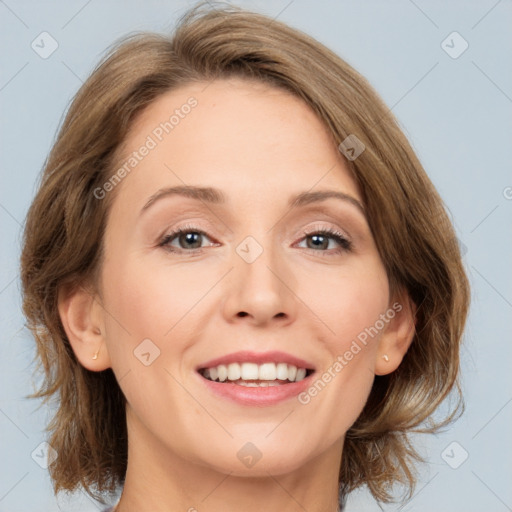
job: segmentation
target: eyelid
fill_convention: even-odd
[[[346,229],[343,229],[337,225],[327,221],[323,222],[318,222],[311,224],[307,224],[299,230],[302,236],[309,235],[324,231],[338,234],[345,239],[350,242],[354,241],[353,240],[352,236],[348,233]]]

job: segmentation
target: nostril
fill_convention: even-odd
[[[244,317],[248,315],[248,313],[246,312],[241,311],[243,312],[239,312],[237,316],[242,317]]]

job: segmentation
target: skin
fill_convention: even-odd
[[[238,404],[211,394],[194,369],[204,361],[240,350],[280,350],[312,362],[319,376],[349,349],[356,336],[377,321],[397,299],[389,297],[388,279],[364,213],[349,201],[332,198],[293,209],[288,206],[289,197],[307,191],[336,190],[362,203],[360,192],[326,127],[300,99],[263,84],[234,79],[191,85],[165,94],[148,107],[134,123],[124,146],[127,154],[139,148],[158,125],[193,95],[199,103],[116,187],[105,234],[105,256],[94,295],[80,288],[60,296],[59,310],[73,349],[82,365],[94,372],[112,368],[126,397],[129,450],[127,477],[118,512],[194,511],[333,511],[337,509],[338,475],[345,433],[361,413],[376,374],[385,374],[396,370],[411,341],[414,327],[413,314],[407,300],[401,301],[402,309],[308,404],[301,404],[295,397],[273,406],[257,407]],[[213,204],[176,195],[158,199],[141,214],[141,209],[159,189],[185,184],[218,188],[227,198],[226,204]],[[197,253],[175,238],[171,243],[177,253],[159,245],[164,235],[185,225],[207,232]],[[161,354],[147,367],[133,355],[135,348],[147,338],[159,348]],[[310,243],[316,231],[333,227],[352,243],[349,251],[330,236],[320,248]],[[264,249],[252,264],[241,258],[235,248],[249,235]],[[236,455],[249,440],[263,455],[253,467],[246,467]]]

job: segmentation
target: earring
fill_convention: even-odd
[[[100,351],[101,347],[101,344],[100,347],[92,357],[93,360],[97,360],[99,351]],[[98,327],[96,330],[96,334],[101,334],[101,331]]]
[[[388,358],[387,354],[385,354],[381,357],[387,362],[389,362],[389,356]]]

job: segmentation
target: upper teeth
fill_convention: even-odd
[[[306,369],[283,363],[265,363],[260,365],[246,362],[247,363],[232,363],[228,365],[220,365],[203,370],[203,375],[211,380],[218,380],[223,383],[225,380],[236,381],[240,379],[245,380],[262,380],[266,381],[281,380],[288,380],[292,382],[297,382],[305,378],[306,374]]]

